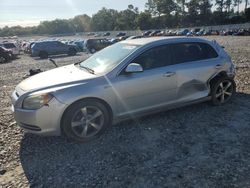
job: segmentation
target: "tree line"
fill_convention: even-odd
[[[28,27],[15,26],[11,27],[6,26],[0,29],[0,36],[11,36],[53,34],[65,34],[82,32],[99,31],[126,30],[133,30],[138,29],[143,30],[156,29],[180,27],[187,27],[200,26],[224,24],[233,24],[242,23],[250,21],[250,8],[248,8],[249,0],[169,0],[149,0],[145,5],[145,11],[139,11],[138,8],[130,4],[126,10],[119,11],[112,9],[103,8],[91,17],[85,14],[76,16],[71,19],[58,19],[51,21],[42,21],[38,26]],[[240,12],[240,5],[244,4],[245,9]]]

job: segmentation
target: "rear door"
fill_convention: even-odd
[[[212,75],[222,66],[219,57],[217,53],[209,44],[205,43],[192,42],[182,43],[173,44],[170,46],[173,55],[173,59],[177,70],[176,72],[177,76],[177,102],[184,102],[194,100],[205,97],[209,95],[209,90],[207,82]]]
[[[57,54],[61,54],[68,53],[68,45],[65,44],[61,42],[57,41],[56,42],[56,47],[57,51],[56,49],[57,53]]]
[[[169,46],[165,45],[163,46],[155,47],[143,53],[129,63],[138,63],[143,67],[144,71],[139,73],[126,74],[124,70],[118,77],[117,77],[113,84],[116,92],[118,96],[118,104],[121,116],[130,113],[134,113],[139,112],[166,105],[174,102],[176,98],[176,69],[172,62],[171,55],[169,51]]]

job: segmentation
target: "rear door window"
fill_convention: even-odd
[[[218,55],[216,51],[208,44],[204,43],[200,43],[193,42],[189,43],[184,43],[172,44],[171,46],[171,50],[173,54],[174,58],[176,64],[194,61],[204,60],[218,57]]]

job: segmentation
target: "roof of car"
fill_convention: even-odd
[[[145,45],[150,43],[159,42],[167,41],[184,42],[201,42],[208,41],[208,40],[196,37],[151,37],[147,38],[144,38],[129,40],[122,41],[122,43],[124,43],[134,45]]]

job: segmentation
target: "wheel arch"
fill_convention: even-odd
[[[226,71],[222,71],[212,76],[208,81],[208,86],[210,90],[209,95],[211,94],[211,90],[212,84],[213,84],[219,79],[224,77],[227,78],[228,76]]]

